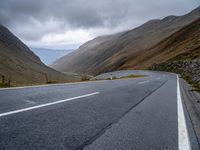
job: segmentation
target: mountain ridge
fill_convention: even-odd
[[[49,82],[68,82],[76,80],[76,78],[72,76],[61,73],[45,65],[42,62],[39,57],[32,52],[19,38],[9,31],[10,30],[2,25],[0,25],[0,78],[0,82],[7,82],[11,83],[11,85],[15,86],[22,85],[43,84]]]
[[[41,60],[44,64],[49,65],[53,63],[55,61],[65,55],[73,51],[72,49],[67,50],[57,49],[59,50],[55,49],[41,48],[35,48],[31,47],[30,49],[38,56],[39,56]]]
[[[150,48],[179,30],[185,26],[200,18],[200,7],[198,7],[189,13],[182,16],[170,16],[160,19],[151,20],[147,22],[142,25],[131,30],[116,34],[112,35],[103,36],[102,38],[98,37],[80,46],[78,50],[76,50],[69,55],[67,55],[58,60],[51,66],[55,69],[61,71],[80,73],[84,73],[94,75],[115,70],[124,69],[123,67],[125,63],[139,52]]]

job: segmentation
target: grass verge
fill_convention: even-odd
[[[183,78],[184,79],[192,86],[194,91],[200,92],[200,85],[195,82],[188,76],[182,76]]]
[[[133,74],[119,78],[122,79],[135,78],[147,77],[145,76],[147,75],[140,75]]]
[[[11,87],[8,83],[1,83],[0,81],[0,88],[4,88]]]
[[[146,75],[132,74],[131,75],[120,77],[119,78],[115,76],[112,76],[112,79],[111,78],[107,78],[107,80],[115,80],[120,79],[124,79],[137,78],[146,77]]]

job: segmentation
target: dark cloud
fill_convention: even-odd
[[[52,33],[61,33],[67,30],[73,30],[82,29],[87,30],[97,28],[104,28],[113,29],[118,28],[122,30],[127,28],[134,27],[140,24],[149,19],[158,18],[173,14],[176,15],[180,15],[185,13],[191,10],[196,7],[200,4],[199,0],[159,0],[161,1],[155,0],[0,0],[0,23],[10,28],[15,31],[15,33],[24,39],[33,41],[35,40],[39,40],[47,34]]]
[[[29,22],[33,19],[43,22],[47,21],[52,18],[58,21],[67,23],[71,28],[87,28],[112,25],[116,25],[122,18],[125,14],[124,14],[128,8],[123,6],[125,6],[122,0],[112,1],[114,0],[107,0],[104,2],[97,0],[58,0],[47,0],[43,1],[39,0],[2,0],[0,3],[0,19],[3,24],[8,26],[12,25],[25,23]]]

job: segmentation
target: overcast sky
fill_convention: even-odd
[[[100,35],[113,33],[133,28],[151,19],[162,18],[169,15],[182,15],[190,11],[200,5],[200,0],[0,0],[0,23],[7,27],[30,47],[40,47],[62,49],[67,49],[76,48],[85,42],[95,37]]]

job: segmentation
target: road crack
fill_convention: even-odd
[[[87,140],[79,146],[76,148],[74,149],[77,150],[82,150],[87,146],[91,144],[102,135],[106,132],[106,130],[110,129],[114,123],[115,124],[118,123],[120,119],[124,117],[127,114],[134,108],[136,107],[141,103],[148,97],[150,96],[164,85],[168,80],[166,80],[155,89],[142,98],[139,102],[135,104],[126,111],[119,117],[109,124],[101,129],[101,130],[89,139]]]

